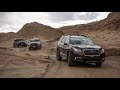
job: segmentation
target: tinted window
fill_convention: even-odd
[[[62,36],[59,41],[60,43],[64,37]]]
[[[16,39],[15,42],[24,41],[24,39]]]
[[[66,39],[66,37],[64,37],[61,42],[61,43],[65,43]]]
[[[87,38],[83,38],[75,37],[70,37],[70,43],[74,45],[94,45],[94,44],[91,39]]]
[[[29,41],[31,42],[40,42],[40,40],[36,39],[32,40]]]

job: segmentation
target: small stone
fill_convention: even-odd
[[[51,59],[50,56],[44,56],[44,59]]]
[[[26,55],[30,56],[31,55],[27,53],[24,55]]]

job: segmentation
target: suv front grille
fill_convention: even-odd
[[[25,42],[20,42],[20,44],[25,44]]]
[[[84,49],[83,52],[84,50],[84,55],[99,55],[100,54],[100,50],[90,49]]]
[[[32,43],[31,46],[38,46],[38,44],[36,43]]]

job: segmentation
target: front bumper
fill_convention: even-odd
[[[35,46],[30,46],[30,48],[37,49],[41,47],[37,45]]]
[[[75,61],[86,62],[92,63],[99,62],[104,62],[105,60],[105,55],[103,54],[97,56],[95,55],[91,55],[87,56],[89,55],[85,56],[84,54],[74,54],[74,59]]]
[[[22,43],[17,44],[20,46],[26,46],[28,44]]]

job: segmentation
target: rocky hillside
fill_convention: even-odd
[[[67,26],[59,28],[58,29],[65,34],[70,34],[79,35],[77,34],[82,35],[80,34],[86,35],[90,37],[98,44],[102,44],[104,46],[114,47],[112,46],[116,47],[120,47],[120,12],[112,12],[114,13],[110,13],[107,18],[104,18],[106,19],[100,21],[87,24],[83,24],[71,26]]]
[[[48,26],[35,22],[25,24],[17,33],[11,33],[13,32],[7,33],[0,33],[0,38],[1,46],[8,45],[8,47],[12,47],[13,40],[16,38],[24,38],[26,40],[30,39],[36,37],[34,38],[39,38],[43,41],[56,40],[62,36],[63,34],[82,35],[86,35],[90,37],[96,44],[99,44],[105,47],[106,51],[109,55],[113,55],[114,52],[114,55],[120,55],[120,12],[113,12],[108,15],[108,17],[103,20],[86,24],[75,25],[71,26],[67,26],[59,28],[56,29],[49,26]]]
[[[89,24],[84,24],[69,26],[65,26],[57,29],[64,31],[62,32],[65,32],[65,30],[94,30],[109,29],[120,29],[120,12],[115,12],[111,13],[107,16],[108,17],[100,21],[96,22],[88,23]]]
[[[11,40],[16,37],[16,34],[14,32],[10,32],[8,33],[0,33],[0,41],[1,43],[7,41]]]
[[[56,39],[61,36],[61,33],[57,30],[56,29],[49,26],[44,25],[36,22],[31,22],[33,23],[28,23],[23,26],[20,31],[17,32],[18,37],[22,37],[26,39],[35,38],[39,38],[43,40],[51,40]]]
[[[50,41],[48,40],[53,40],[57,39],[56,40],[63,34],[68,34],[79,35],[77,34],[82,35],[80,34],[86,35],[92,38],[97,44],[101,44],[106,47],[106,46],[113,47],[113,46],[116,47],[120,47],[120,42],[119,44],[120,40],[120,12],[113,12],[108,15],[108,17],[103,20],[96,22],[94,22],[86,24],[75,25],[71,26],[67,26],[59,28],[56,29],[49,26],[45,25],[35,22],[28,23],[23,26],[16,34],[14,33],[9,33],[3,34],[5,33],[0,34],[0,40],[1,42],[6,41],[12,40],[18,37],[20,38],[21,37],[26,39],[30,39],[35,37],[36,38],[40,38],[41,40],[45,40]]]

